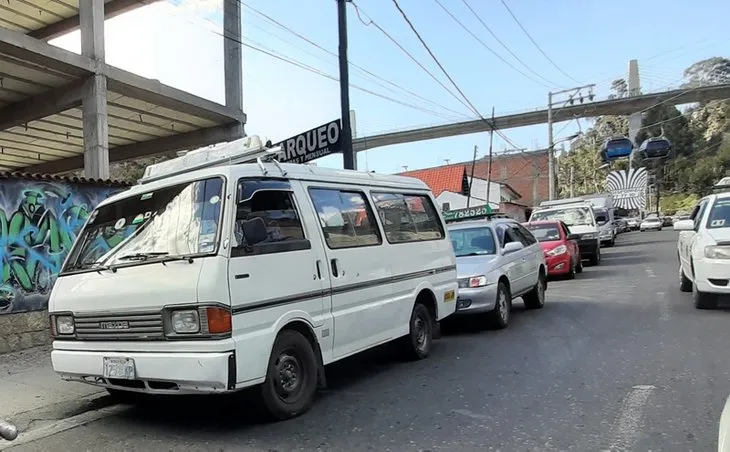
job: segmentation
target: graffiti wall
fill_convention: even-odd
[[[124,188],[86,185],[52,181],[13,179],[0,179],[0,315],[4,314],[46,309],[51,289],[65,258],[88,215],[99,202]]]

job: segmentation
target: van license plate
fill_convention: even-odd
[[[136,375],[135,363],[133,359],[126,358],[103,357],[103,376],[107,378],[126,379],[131,380],[135,379]]]

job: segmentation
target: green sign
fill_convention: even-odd
[[[450,221],[454,221],[472,219],[476,219],[486,217],[493,213],[491,208],[488,204],[483,206],[447,211],[443,212],[444,219],[448,222]]]

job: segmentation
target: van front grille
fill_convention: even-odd
[[[165,340],[162,314],[158,312],[155,313],[139,313],[104,315],[78,315],[74,317],[77,338],[83,340]]]

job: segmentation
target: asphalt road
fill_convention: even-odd
[[[501,331],[483,331],[473,324],[455,326],[438,342],[430,359],[416,363],[400,363],[387,347],[328,368],[329,386],[308,414],[283,423],[260,424],[244,398],[183,398],[140,407],[12,449],[29,451],[74,450],[114,451],[209,450],[279,451],[300,450],[357,451],[453,451],[490,450],[519,451],[565,450],[716,451],[718,421],[723,404],[730,391],[730,360],[728,356],[728,309],[701,312],[692,306],[689,294],[679,293],[676,273],[677,263],[675,247],[677,232],[667,231],[621,234],[615,247],[604,249],[603,262],[597,267],[588,267],[576,280],[550,282],[545,309],[526,312],[518,300],[510,327]]]

